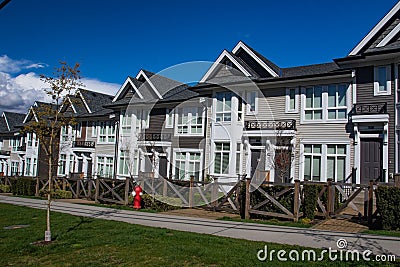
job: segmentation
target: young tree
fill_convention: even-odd
[[[65,62],[60,61],[60,66],[56,67],[52,77],[41,75],[41,80],[48,84],[49,88],[45,89],[46,94],[52,99],[51,103],[34,107],[35,120],[32,120],[23,127],[23,132],[34,132],[39,140],[39,146],[46,156],[48,165],[48,181],[47,204],[47,226],[45,234],[45,241],[51,241],[50,215],[51,201],[51,194],[53,185],[52,178],[58,165],[58,154],[60,143],[60,131],[62,127],[74,124],[73,114],[61,112],[61,107],[69,100],[64,96],[74,94],[76,89],[84,85],[80,81],[80,75],[79,64],[77,63],[72,67]]]

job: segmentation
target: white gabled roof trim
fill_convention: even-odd
[[[74,113],[78,113],[77,112],[69,96],[68,95],[68,100],[74,112]]]
[[[400,23],[399,23],[381,42],[376,46],[378,47],[382,47],[387,45],[400,31]]]
[[[3,112],[2,116],[4,117],[7,125],[8,130],[10,131],[10,127],[6,116],[4,112]]]
[[[80,92],[78,89],[77,94],[79,94],[86,107],[89,112],[89,113],[93,113],[92,112],[89,107],[81,92]]]
[[[266,70],[274,77],[279,77],[279,74],[277,73],[269,66],[262,60],[250,49],[241,41],[239,41],[239,42],[232,51],[232,53],[236,54],[237,51],[241,48],[247,52],[252,58]]]
[[[384,17],[362,40],[349,54],[349,56],[353,56],[358,54],[362,49],[383,27],[400,9],[400,0]]]
[[[201,82],[205,82],[208,78],[214,71],[223,59],[225,57],[227,57],[232,63],[236,65],[241,72],[248,77],[252,76],[251,75],[236,59],[232,57],[230,53],[226,50],[224,50],[213,64],[202,78],[200,81]]]
[[[150,86],[159,98],[159,99],[163,99],[162,95],[159,92],[154,85],[147,76],[144,72],[143,70],[139,70],[141,71],[137,74],[136,79],[139,79],[140,76],[143,76],[147,82],[148,82]]]
[[[112,101],[113,102],[115,102],[119,97],[124,90],[128,83],[132,86],[136,93],[139,97],[141,99],[143,99],[143,97],[141,93],[140,93],[138,89],[131,80],[131,79],[129,76],[125,81],[123,85],[121,87]]]

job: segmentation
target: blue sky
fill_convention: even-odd
[[[205,1],[139,1],[117,0],[111,1],[95,0],[64,0],[52,1],[12,0],[0,13],[1,36],[0,47],[0,110],[13,107],[10,101],[1,101],[7,88],[12,88],[14,93],[27,88],[36,89],[41,86],[39,82],[33,81],[31,86],[27,85],[32,77],[37,78],[38,73],[51,74],[59,59],[71,63],[80,62],[82,74],[91,86],[100,91],[104,91],[109,86],[111,94],[120,86],[128,75],[136,75],[141,68],[157,72],[176,64],[193,61],[214,61],[224,49],[232,49],[238,41],[242,40],[281,67],[286,67],[327,62],[339,57],[344,57],[395,4],[397,0],[319,1]],[[32,99],[25,99],[23,104],[19,103],[14,110],[22,110]]]

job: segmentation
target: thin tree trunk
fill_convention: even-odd
[[[47,208],[47,226],[45,234],[45,241],[51,241],[51,233],[50,216],[51,200],[52,180],[52,136],[50,136],[49,149],[49,154],[48,163],[49,167],[48,172],[48,180],[49,178],[48,189]]]

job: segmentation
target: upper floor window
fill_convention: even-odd
[[[18,151],[18,147],[21,146],[21,138],[17,137],[13,137],[15,138],[10,139],[10,145],[12,149],[12,151]]]
[[[375,67],[374,72],[374,95],[379,95],[381,94],[386,95],[390,95],[391,93],[391,69],[390,65],[386,65],[388,66],[379,66]]]
[[[76,124],[74,128],[76,129],[74,129],[75,131],[75,135],[77,138],[81,138],[82,132],[82,125],[80,122]]]
[[[232,119],[231,111],[232,105],[232,98],[233,94],[230,92],[218,92],[216,95],[217,102],[216,105],[216,121],[219,122],[230,122]]]
[[[98,123],[96,122],[92,122],[91,133],[91,137],[97,137],[97,133]]]
[[[173,128],[174,114],[173,110],[169,109],[166,109],[166,115],[165,128]]]
[[[115,127],[113,123],[111,122],[100,122],[99,129],[99,142],[102,143],[111,143],[115,141]]]
[[[346,93],[347,90],[346,85],[342,84],[338,85],[329,85],[328,88],[328,119],[346,119],[347,115]]]
[[[187,107],[183,108],[179,108],[177,113],[177,128],[176,133],[179,134],[184,134],[201,135],[203,131],[203,110],[202,108],[192,107]]]
[[[257,92],[253,91],[254,92],[247,92],[247,114],[253,114],[257,113],[257,107],[258,101]],[[239,103],[239,107],[240,109],[240,105]]]
[[[298,89],[296,88],[290,88],[286,90],[286,112],[289,113],[297,113],[298,111],[297,105],[298,105],[297,101]]]
[[[149,128],[150,116],[150,111],[146,110],[138,110],[134,113],[136,113],[136,130],[138,133],[141,129],[145,129]]]
[[[131,132],[131,123],[132,119],[130,115],[131,114],[126,114],[126,112],[123,112],[121,118],[121,130],[122,134],[130,134]]]
[[[27,133],[26,137],[26,141],[27,147],[32,147],[33,143],[33,134],[31,133]]]
[[[331,121],[338,121],[336,120],[344,121],[346,120],[348,111],[348,99],[347,94],[348,84],[333,84],[329,85],[308,87],[304,89],[302,97],[304,101],[303,107],[304,107],[302,118],[303,121],[322,121],[326,122]],[[290,99],[290,95],[286,97]]]
[[[306,96],[305,115],[305,120],[322,120],[322,86],[315,86],[317,87],[312,87],[306,88]]]
[[[69,130],[69,126],[65,126],[65,125],[61,127],[61,139],[64,143],[65,142],[69,140],[69,133],[68,135]]]

